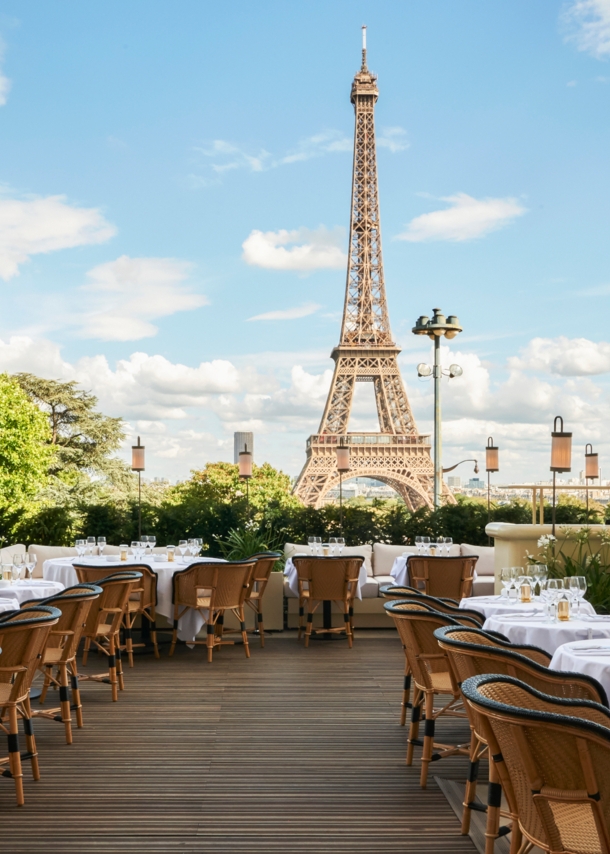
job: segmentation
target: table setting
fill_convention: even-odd
[[[566,643],[556,649],[549,667],[555,670],[577,672],[593,677],[604,687],[606,693],[610,698],[610,639],[601,638],[597,640],[589,639]]]
[[[44,562],[42,571],[44,581],[61,583],[61,589],[78,584],[78,578],[74,567],[74,563],[95,567],[107,567],[109,576],[134,563],[146,565],[157,575],[157,613],[166,617],[169,621],[173,623],[172,579],[175,572],[183,570],[193,563],[218,562],[226,562],[221,558],[201,557],[192,552],[201,550],[200,542],[181,540],[178,546],[168,546],[160,553],[149,552],[148,548],[153,548],[149,537],[147,541],[132,542],[131,546],[120,545],[118,554],[104,555],[83,554],[75,557],[52,558]],[[205,619],[199,611],[190,608],[180,620],[178,626],[178,639],[188,642],[193,641],[205,623]],[[77,551],[83,547],[82,542],[77,544]]]
[[[1,610],[9,610],[19,608],[22,603],[32,599],[42,599],[56,594],[64,589],[65,585],[57,580],[36,579],[32,577],[36,562],[36,556],[22,553],[12,554],[12,562],[1,564],[0,591],[0,603],[13,603],[9,606],[0,609]]]

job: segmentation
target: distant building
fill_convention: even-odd
[[[461,477],[457,476],[449,476],[447,479],[447,485],[451,488],[461,488]]]
[[[487,487],[484,481],[478,478],[471,478],[467,485],[469,489],[483,489]]]
[[[236,465],[239,461],[239,453],[245,450],[253,454],[253,432],[234,432],[234,462]]]

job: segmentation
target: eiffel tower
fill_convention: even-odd
[[[306,504],[320,506],[327,493],[339,484],[335,448],[346,444],[350,450],[350,477],[370,477],[388,484],[400,495],[411,511],[423,505],[431,506],[434,471],[430,450],[429,436],[418,433],[397,362],[400,349],[392,339],[386,299],[382,259],[374,121],[374,106],[378,98],[377,77],[368,71],[366,49],[366,28],[363,28],[362,68],[356,73],[351,90],[351,99],[355,112],[355,133],[349,251],[346,292],[340,343],[330,354],[335,362],[334,375],[318,433],[307,439],[307,458],[293,491]],[[380,432],[347,433],[356,382],[373,382]]]

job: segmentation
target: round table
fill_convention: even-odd
[[[15,610],[19,608],[19,601],[15,598],[2,597],[0,600],[0,612],[7,612],[5,611]]]
[[[549,667],[554,670],[576,672],[585,674],[594,678],[602,685],[608,697],[610,697],[610,639],[589,640],[587,639],[561,645],[555,651]]]
[[[536,599],[529,603],[524,603],[514,599],[512,605],[507,601],[507,597],[497,596],[483,596],[463,598],[460,602],[458,607],[477,610],[487,618],[497,615],[522,613],[527,614],[537,614],[544,615],[545,607],[543,601]],[[583,601],[581,605],[581,614],[595,615],[595,610],[589,602]]]
[[[12,607],[19,608],[22,603],[32,599],[38,599],[38,600],[52,596],[62,591],[66,585],[58,581],[43,579],[33,579],[30,581],[26,580],[14,582],[6,586],[0,586],[0,599],[4,598],[15,600],[19,603]]]
[[[513,644],[538,646],[552,655],[561,645],[579,640],[610,638],[610,616],[606,617],[585,616],[581,619],[571,619],[566,622],[551,622],[542,617],[535,616],[529,618],[522,614],[516,614],[514,620],[504,613],[488,618],[483,626],[484,630],[500,632],[508,638]]]
[[[117,554],[109,559],[103,556],[79,558],[75,557],[52,559],[45,561],[43,565],[43,578],[58,581],[67,587],[78,584],[78,578],[73,564],[76,563],[87,566],[108,568],[108,576],[134,564],[144,564],[158,575],[156,613],[166,617],[173,625],[172,579],[175,572],[183,570],[193,563],[212,562],[217,563],[226,561],[219,558],[209,558],[203,557],[187,558],[187,563],[175,561],[156,560],[156,555],[150,555],[136,561],[131,554],[127,562],[121,562]],[[178,638],[186,642],[192,642],[205,623],[204,616],[197,610],[190,608],[178,622]]]

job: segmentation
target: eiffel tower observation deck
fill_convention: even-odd
[[[320,506],[328,492],[339,484],[335,449],[344,444],[350,448],[350,477],[370,477],[390,485],[412,510],[424,505],[431,506],[434,474],[429,436],[418,433],[397,361],[400,350],[393,341],[389,320],[383,270],[374,120],[374,107],[378,97],[377,78],[367,68],[366,28],[363,28],[362,66],[355,76],[351,91],[351,99],[355,112],[355,131],[348,270],[340,343],[332,351],[335,369],[319,431],[307,440],[307,459],[295,486],[295,493],[306,504]],[[347,432],[356,382],[373,382],[380,432]]]

